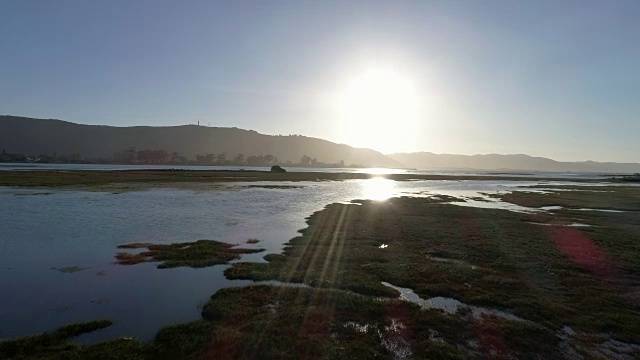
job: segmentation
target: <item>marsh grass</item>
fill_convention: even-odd
[[[640,187],[636,186],[625,186],[621,185],[613,186],[588,186],[589,184],[582,185],[538,185],[530,186],[530,188],[537,189],[544,188],[547,193],[542,193],[520,191],[516,192],[500,194],[495,196],[505,201],[528,207],[559,206],[570,208],[580,208],[613,209],[621,210],[640,211]]]
[[[93,353],[95,349],[75,344],[70,341],[73,337],[108,327],[113,323],[108,320],[96,320],[90,322],[78,323],[65,326],[51,332],[44,333],[40,335],[17,338],[0,342],[0,358],[5,359],[61,359],[88,358],[83,356]],[[108,347],[114,351],[122,344],[117,344],[113,343]],[[129,353],[130,349],[125,352]]]
[[[362,206],[334,204],[312,215],[308,220],[309,227],[288,243],[282,255],[267,255],[268,263],[235,263],[224,272],[230,279],[273,280],[302,283],[319,288],[347,290],[370,296],[396,297],[399,293],[381,285],[381,281],[412,289],[423,298],[441,296],[454,298],[468,304],[504,310],[556,331],[567,325],[584,334],[601,334],[622,341],[640,344],[640,315],[636,305],[640,278],[638,270],[640,219],[616,218],[611,216],[630,216],[626,213],[607,214],[597,213],[579,214],[584,218],[597,223],[598,227],[585,230],[560,226],[539,226],[530,222],[544,223],[559,219],[569,221],[573,214],[521,214],[502,210],[459,207],[424,198],[398,198],[383,202],[361,201]],[[456,260],[434,262],[433,258]],[[389,244],[381,249],[380,244]]]
[[[478,319],[446,315],[436,310],[423,310],[412,304],[398,300],[380,301],[374,298],[348,292],[325,289],[284,287],[259,285],[239,288],[225,288],[213,295],[202,311],[202,320],[169,326],[159,331],[152,343],[144,344],[136,340],[123,338],[92,345],[79,345],[68,342],[66,336],[80,331],[55,330],[53,341],[42,341],[47,334],[0,343],[0,357],[10,359],[250,359],[392,359],[403,353],[410,358],[445,358],[450,359],[483,358],[483,354],[498,351],[505,356],[528,358],[531,353],[548,359],[559,358],[553,346],[555,342],[553,332],[531,323],[517,324],[501,319],[489,317]],[[535,334],[542,345],[518,339],[527,334]]]
[[[479,341],[478,327],[495,327],[500,329],[505,337],[520,336],[524,332],[535,333],[545,345],[537,346],[519,344],[517,339],[499,339],[507,343],[500,349],[505,354],[522,355],[530,352],[554,357],[554,336],[552,332],[533,324],[515,325],[502,319],[492,318],[472,319],[446,315],[436,310],[423,310],[412,304],[397,300],[379,301],[374,298],[347,292],[327,289],[262,286],[221,289],[203,309],[203,318],[215,324],[211,342],[204,352],[209,358],[222,359],[256,358],[265,359],[319,359],[323,358],[352,359],[381,359],[398,358],[398,351],[402,350],[409,354],[409,358],[468,358],[467,342]],[[482,345],[482,352],[488,353],[493,344],[486,340]]]
[[[383,177],[393,180],[403,181],[408,180],[484,180],[488,181],[497,180],[529,181],[536,180],[552,180],[547,178],[524,177],[484,176],[421,175],[411,174],[400,174],[378,175],[362,173],[333,173],[311,172],[297,172],[277,173],[265,171],[194,170],[113,170],[109,171],[97,170],[80,170],[56,171],[0,171],[0,186],[50,187],[71,186],[95,186],[109,184],[119,184],[120,188],[136,183],[205,183],[236,182],[275,181],[313,181],[367,179],[377,177]],[[594,180],[576,179],[572,181],[587,182],[594,182]],[[287,185],[275,185],[281,187]]]
[[[161,269],[165,268],[186,267],[198,268],[207,267],[215,265],[225,264],[232,260],[239,259],[242,254],[255,253],[264,251],[264,249],[255,249],[235,248],[236,245],[210,240],[199,240],[194,242],[167,244],[135,243],[119,245],[118,248],[123,249],[147,249],[139,253],[118,252],[116,255],[117,263],[121,265],[132,265],[147,262],[159,262],[157,267]]]

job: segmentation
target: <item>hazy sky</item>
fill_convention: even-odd
[[[564,160],[603,160],[640,162],[640,1],[361,1],[168,1],[150,0],[56,1],[0,0],[0,113],[45,118],[57,118],[81,123],[117,125],[172,125],[196,123],[246,128],[269,134],[301,134],[384,151],[428,151],[442,153],[524,153]],[[361,90],[372,88],[374,95],[344,95],[351,85]],[[374,81],[362,80],[372,68]],[[349,121],[344,112],[360,114]],[[370,103],[370,113],[358,108]],[[417,107],[409,113],[400,107]]]

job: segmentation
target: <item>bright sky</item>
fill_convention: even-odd
[[[162,1],[158,0],[68,1],[1,0],[0,6],[0,114],[62,119],[81,123],[118,125],[174,125],[194,123],[241,127],[269,134],[301,134],[387,152],[430,151],[440,153],[521,153],[558,159],[640,162],[640,1],[538,1],[229,1]]]

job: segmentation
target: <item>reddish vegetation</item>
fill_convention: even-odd
[[[397,331],[387,331],[386,335],[388,339],[400,344],[415,344],[416,340],[415,319],[406,303],[401,303],[395,304],[386,307],[386,319],[385,324],[390,327],[394,320],[396,320],[404,326],[394,329]]]
[[[615,271],[614,260],[596,243],[580,230],[574,228],[563,226],[552,226],[550,229],[550,236],[555,245],[581,267],[593,273],[607,277],[612,275]]]
[[[460,227],[465,238],[470,241],[477,242],[482,240],[482,233],[479,222],[477,218],[471,218],[467,217],[460,220]]]
[[[229,359],[236,359],[243,347],[246,335],[246,328],[248,325],[244,323],[241,324],[234,321],[226,321],[222,327],[226,330],[213,333],[211,343],[205,348],[201,357],[204,359],[218,359],[222,360]]]
[[[245,358],[258,358],[263,346],[269,346],[270,333],[275,331],[268,327],[256,326],[254,318],[240,315],[226,321],[213,333],[210,342],[203,351],[201,358],[219,360]],[[285,336],[298,337],[311,345],[298,350],[300,358],[307,359],[321,358],[322,352],[318,349],[323,349],[324,344],[330,343],[331,327],[335,320],[334,316],[335,310],[332,305],[324,303],[329,299],[319,298],[315,304],[306,308],[301,318],[290,318],[292,328],[285,331]],[[257,341],[247,341],[247,333],[258,329]]]
[[[303,319],[299,332],[300,336],[311,337],[319,337],[328,340],[330,336],[330,326],[334,319],[334,310],[331,306],[325,305],[310,307],[307,311]]]
[[[480,351],[484,354],[489,354],[491,358],[500,359],[504,359],[513,358],[511,349],[507,345],[505,339],[505,330],[495,325],[499,322],[497,318],[492,316],[483,316],[479,321],[474,324],[473,328],[479,340],[479,344]]]

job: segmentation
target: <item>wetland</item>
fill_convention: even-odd
[[[2,298],[0,358],[167,358],[256,359],[343,358],[348,359],[497,358],[638,358],[640,351],[640,187],[612,180],[447,176],[296,173],[197,172],[199,171],[123,171],[63,174],[41,171],[25,177],[26,171],[0,173],[0,213],[3,219],[0,283],[12,296]],[[125,184],[136,184],[126,191],[111,191]],[[587,227],[566,226],[575,223],[591,225]],[[49,196],[23,196],[44,193]]]

